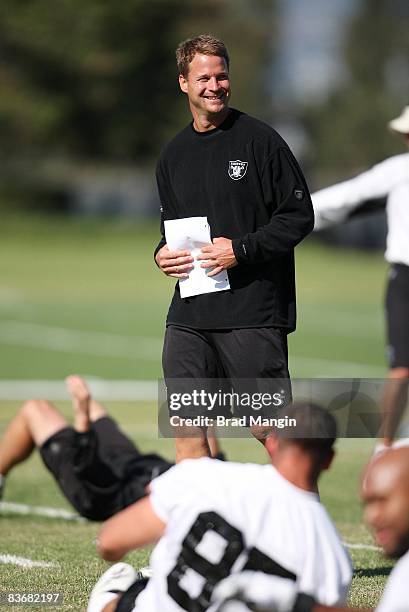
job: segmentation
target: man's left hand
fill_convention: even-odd
[[[232,248],[232,242],[230,239],[222,237],[213,238],[213,243],[202,247],[201,254],[197,256],[197,260],[205,260],[201,265],[202,268],[208,269],[213,268],[208,274],[209,277],[214,276],[224,270],[228,269],[237,265],[237,261]]]

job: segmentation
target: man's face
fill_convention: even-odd
[[[230,95],[230,84],[227,64],[224,58],[217,56],[197,53],[189,65],[189,72],[186,78],[181,75],[179,77],[179,83],[182,91],[187,94],[192,112],[195,111],[202,115],[210,115],[222,113],[228,108],[228,102]]]
[[[362,498],[365,505],[364,518],[372,530],[377,544],[382,547],[385,553],[391,557],[401,557],[409,548],[409,488],[407,480],[384,469],[383,468],[370,470],[363,483]]]

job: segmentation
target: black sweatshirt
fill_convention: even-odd
[[[230,290],[181,299],[177,283],[167,319],[167,326],[171,324],[203,329],[224,329],[278,326],[294,331],[296,322],[294,248],[313,228],[313,210],[307,185],[300,169],[288,146],[275,130],[263,122],[232,109],[226,120],[218,128],[205,132],[196,132],[192,123],[179,133],[163,150],[157,166],[157,180],[161,206],[161,225],[162,237],[154,254],[166,243],[164,235],[164,220],[207,215],[212,237],[225,237],[231,239],[238,265],[228,270]]]

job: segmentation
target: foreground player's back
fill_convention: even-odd
[[[318,601],[328,604],[342,603],[346,595],[351,577],[350,562],[337,533],[317,495],[294,486],[284,478],[270,465],[263,466],[248,464],[224,463],[210,459],[186,460],[152,482],[151,502],[155,512],[167,525],[165,533],[153,552],[151,560],[153,576],[144,592],[138,598],[137,610],[171,610],[194,609],[203,610],[208,608],[213,590],[220,580],[232,573],[245,569],[262,571],[268,574],[283,576],[296,581],[300,590],[314,596]]]

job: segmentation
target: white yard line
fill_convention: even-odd
[[[10,564],[19,566],[27,569],[36,568],[56,568],[60,566],[55,563],[43,561],[36,561],[26,558],[8,554],[0,554],[0,563],[5,564]]]
[[[61,508],[34,506],[9,502],[0,502],[0,513],[3,512],[14,514],[40,516],[52,518],[60,518],[64,520],[86,522],[86,519],[83,518],[76,514]],[[381,551],[382,549],[374,545],[359,543],[351,543],[343,541],[343,544],[350,549],[362,550]]]
[[[138,380],[134,381],[126,380],[105,380],[95,379],[86,376],[87,381],[94,397],[101,401],[158,401],[158,382]],[[63,381],[47,380],[0,380],[0,400],[5,400],[24,401],[28,399],[39,398],[53,400],[69,400],[70,398]]]
[[[363,544],[359,543],[351,543],[343,542],[344,545],[350,549],[363,550],[367,550],[381,552],[382,550],[381,548],[374,545]]]
[[[318,378],[339,377],[346,378],[351,377],[384,378],[387,373],[386,367],[374,365],[370,365],[356,362],[343,361],[326,358],[327,359],[308,357],[298,357],[290,353],[289,357],[290,369],[303,368],[309,369],[309,376]],[[327,372],[334,371],[331,375]]]
[[[162,348],[162,339],[155,337],[127,336],[102,332],[88,331],[48,325],[10,320],[2,320],[0,324],[0,342],[11,345],[22,346],[27,346],[61,352],[86,354],[107,357],[159,362]],[[387,373],[385,367],[354,362],[308,357],[301,357],[291,354],[290,357],[293,367],[307,368],[309,376],[328,376],[328,368],[333,372],[333,376],[339,375],[343,376],[382,377]]]
[[[27,516],[38,516],[50,518],[58,518],[69,521],[82,522],[86,522],[86,519],[74,513],[62,508],[58,508],[38,506],[9,502],[0,502],[0,513],[5,513],[22,515]]]
[[[156,337],[125,336],[102,332],[94,332],[48,325],[10,320],[1,320],[0,325],[0,342],[11,345],[48,349],[61,352],[86,354],[106,357],[134,359],[146,361],[159,361],[162,348],[162,340]]]

